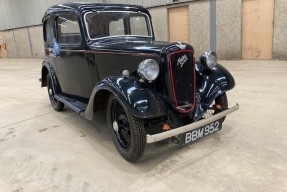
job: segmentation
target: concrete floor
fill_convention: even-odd
[[[287,62],[273,61],[221,61],[235,76],[237,84],[236,88],[228,93],[230,105],[240,102],[240,110],[229,116],[224,123],[222,131],[191,145],[184,147],[164,142],[148,145],[144,157],[138,162],[134,164],[128,163],[119,155],[106,131],[106,122],[104,112],[99,112],[95,121],[87,121],[69,109],[61,113],[53,111],[50,105],[45,87],[41,89],[38,80],[40,76],[41,60],[18,59],[0,60],[0,188],[1,192],[24,192],[45,191],[74,192],[165,191],[223,191],[262,192],[267,191],[277,192],[287,191],[287,131],[286,127],[287,79]]]

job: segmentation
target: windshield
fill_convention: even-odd
[[[85,15],[86,26],[90,39],[100,38],[112,36],[136,36],[151,37],[151,31],[150,22],[148,16],[145,14],[137,12],[127,12],[115,11],[111,12],[105,11],[101,11],[97,12],[90,12]]]

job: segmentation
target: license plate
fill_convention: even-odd
[[[218,120],[211,123],[199,128],[189,132],[184,133],[182,139],[183,139],[182,143],[185,144],[191,143],[199,139],[216,132],[220,130],[221,130],[222,124],[220,120]]]

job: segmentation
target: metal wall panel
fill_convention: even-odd
[[[37,25],[41,24],[42,18],[45,12],[48,8],[49,7],[58,4],[68,2],[90,2],[101,3],[104,1],[102,0],[0,0],[0,30],[4,30],[29,26]]]
[[[104,0],[105,3],[115,3],[126,4],[130,4],[141,5],[145,7],[149,7],[163,5],[167,4],[172,3],[172,0],[120,0],[122,1],[116,0]]]
[[[4,0],[1,1],[1,7],[2,5],[1,10],[2,14],[5,28],[11,28],[11,23],[13,22],[14,24],[13,20],[13,16],[14,16],[11,12],[14,8],[13,9],[14,2],[15,1],[11,0],[10,3],[8,1]]]
[[[5,29],[5,25],[4,20],[2,8],[2,0],[0,0],[0,30],[3,29]]]
[[[132,4],[141,5],[145,7],[150,7],[164,5],[172,3],[172,0],[120,0],[122,1],[116,0],[0,0],[0,30],[4,30],[23,27],[37,25],[41,24],[42,17],[48,7],[58,4],[68,2],[85,2],[106,3],[111,3]]]

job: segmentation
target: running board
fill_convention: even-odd
[[[80,114],[81,113],[85,111],[87,107],[87,104],[81,102],[68,97],[61,94],[58,94],[54,95],[55,98],[63,103],[70,108],[76,112]]]

